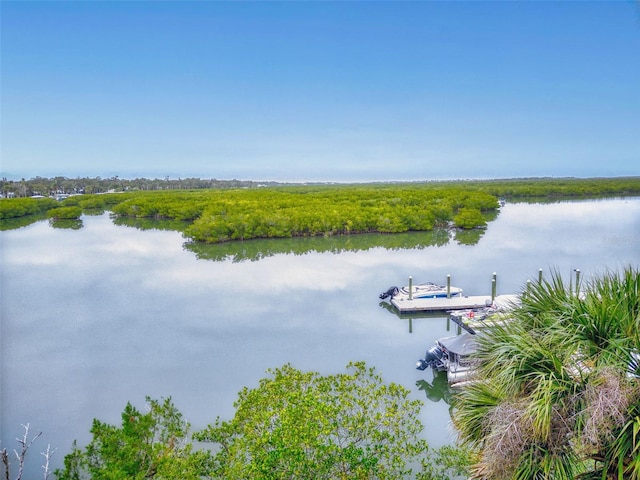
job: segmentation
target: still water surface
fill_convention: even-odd
[[[542,269],[546,275],[554,268],[568,280],[573,269],[580,269],[584,278],[609,270],[640,266],[640,197],[547,204],[507,204],[482,235],[468,237],[445,233],[307,240],[241,244],[188,249],[179,231],[144,230],[115,224],[108,215],[84,216],[80,230],[55,229],[45,221],[1,233],[1,447],[13,448],[22,423],[30,422],[33,430],[44,434],[34,448],[32,462],[37,462],[47,443],[58,449],[56,467],[76,438],[82,446],[90,439],[89,430],[93,418],[117,424],[126,401],[142,408],[146,394],[156,398],[170,396],[194,428],[202,428],[219,416],[230,419],[237,392],[244,386],[256,386],[267,370],[289,363],[298,368],[327,374],[341,372],[349,361],[362,360],[376,367],[386,380],[402,384],[425,403],[422,414],[426,438],[435,446],[451,442],[448,408],[441,391],[429,391],[434,375],[414,369],[415,362],[437,338],[448,335],[446,317],[401,318],[381,305],[377,295],[392,285],[404,285],[411,274],[415,282],[434,281],[444,283],[447,275],[468,294],[490,294],[492,272],[498,275],[498,293],[516,293]]]

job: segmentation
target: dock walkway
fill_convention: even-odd
[[[448,298],[447,297],[410,299],[406,298],[395,298],[391,299],[391,304],[401,313],[456,310],[461,310],[475,308],[480,308],[492,305],[492,299],[491,295],[480,295],[478,296],[459,296]],[[496,306],[504,308],[519,303],[519,295],[514,294],[496,295],[494,302]]]

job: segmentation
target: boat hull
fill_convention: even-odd
[[[438,298],[457,297],[462,295],[462,288],[451,286],[449,287],[432,283],[424,283],[422,284],[412,285],[411,287],[407,286],[401,288],[397,287],[392,287],[379,296],[382,299],[389,298],[399,300],[419,299]]]

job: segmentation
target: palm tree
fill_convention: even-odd
[[[504,324],[478,336],[478,379],[461,390],[454,405],[453,420],[460,433],[462,442],[474,450],[474,479],[565,479],[640,480],[640,372],[637,361],[640,351],[640,272],[628,266],[622,273],[608,272],[586,284],[577,294],[564,284],[560,275],[554,272],[550,281],[543,280],[530,286]]]

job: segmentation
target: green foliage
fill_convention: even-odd
[[[204,209],[208,195],[203,192],[172,191],[168,192],[156,192],[114,195],[110,197],[113,213],[120,216],[140,218],[165,218],[179,220],[192,220],[201,215]]]
[[[196,192],[158,192],[136,195],[112,208],[116,215],[133,217],[168,218],[194,221],[184,234],[197,241],[211,243],[258,238],[283,238],[295,236],[328,236],[358,233],[398,233],[410,231],[427,231],[451,221],[453,213],[468,205],[475,209],[496,210],[498,206],[496,198],[488,194],[458,187],[438,188],[428,185],[395,186],[350,186],[292,187]]]
[[[269,371],[271,376],[262,380],[256,389],[242,389],[236,404],[236,414],[231,421],[218,420],[197,435],[200,440],[213,443],[216,447],[215,478],[236,479],[256,478],[353,479],[390,479],[409,478],[412,474],[411,462],[416,460],[426,449],[426,444],[416,436],[423,429],[418,417],[421,402],[409,400],[407,389],[395,384],[385,384],[380,376],[362,363],[353,363],[348,366],[349,373],[325,376],[312,372],[302,372],[288,365]]]
[[[423,470],[415,476],[419,480],[440,480],[465,479],[469,478],[469,466],[471,463],[470,451],[458,446],[446,445],[434,450],[427,450],[425,455],[421,461]]]
[[[33,224],[42,220],[46,220],[47,216],[46,212],[42,213],[35,214],[16,217],[3,219],[0,219],[0,231],[5,231],[12,230],[24,227]]]
[[[59,206],[60,205],[56,200],[49,198],[8,198],[6,199],[0,199],[0,219],[6,219],[19,217],[27,215],[37,214]]]
[[[378,184],[316,185],[259,184],[251,182],[190,179],[164,180],[101,178],[89,179],[37,178],[18,182],[0,180],[0,189],[4,195],[28,196],[37,193],[53,195],[72,195],[62,201],[61,206],[77,206],[85,210],[110,210],[118,217],[165,219],[193,222],[187,229],[180,228],[187,237],[198,242],[213,243],[253,239],[325,236],[366,233],[398,233],[430,230],[452,224],[467,230],[484,225],[497,216],[497,197],[523,199],[591,198],[605,196],[640,194],[640,177],[578,179],[574,178],[554,178]],[[30,215],[56,206],[51,199],[42,199],[38,208],[31,198],[0,199],[0,219]],[[460,235],[460,243],[474,243],[480,237]]]
[[[53,218],[49,220],[49,225],[53,228],[57,229],[78,230],[83,227],[83,221],[79,219],[55,219]]]
[[[522,305],[511,313],[511,319],[502,327],[493,327],[478,338],[479,349],[477,353],[479,380],[461,390],[457,398],[454,421],[467,445],[475,449],[478,456],[475,466],[476,478],[507,479],[515,478],[600,479],[640,480],[640,447],[638,442],[640,429],[640,378],[629,369],[633,353],[640,353],[640,272],[628,267],[620,274],[606,273],[582,287],[579,295],[566,286],[559,275],[532,285],[522,298]]]
[[[106,199],[104,195],[85,195],[79,200],[78,204],[83,210],[88,209],[98,209],[102,210],[107,206]],[[66,201],[64,205],[67,205]]]
[[[528,178],[480,181],[469,183],[484,191],[498,197],[504,197],[512,199],[523,198],[551,199],[566,198],[590,198],[602,196],[619,196],[638,195],[640,191],[640,177],[598,178]]]
[[[388,384],[372,369],[361,362],[349,364],[347,373],[323,376],[315,372],[302,372],[288,365],[269,371],[271,376],[261,380],[257,389],[242,389],[235,405],[237,412],[231,421],[216,420],[214,424],[191,436],[190,427],[169,398],[159,401],[147,398],[149,413],[143,413],[128,403],[122,413],[120,427],[94,420],[91,428],[92,440],[83,450],[74,442],[71,453],[65,455],[63,468],[54,472],[59,480],[143,480],[149,478],[168,480],[239,479],[387,479],[416,478],[422,480],[445,480],[467,475],[468,455],[464,450],[449,446],[432,451],[418,435],[423,428],[419,419],[420,401],[408,399],[409,391],[395,383]],[[212,443],[213,451],[194,447],[192,440]]]
[[[69,206],[71,207],[60,207],[51,209],[47,213],[48,218],[59,220],[72,220],[79,219],[82,213],[82,209],[79,207]]]
[[[486,222],[480,210],[476,208],[464,207],[459,210],[458,214],[454,216],[453,220],[456,227],[465,229],[469,229],[486,226]]]
[[[185,231],[186,236],[199,242],[212,243],[259,238],[283,238],[295,236],[327,236],[357,233],[398,233],[412,231],[428,231],[437,226],[445,226],[452,222],[458,227],[470,229],[487,225],[487,212],[498,211],[497,195],[509,194],[514,197],[549,196],[581,196],[640,191],[640,178],[621,179],[555,180],[551,179],[512,181],[408,183],[404,184],[294,186],[229,190],[142,192],[133,195],[112,208],[115,215],[142,218],[165,218],[194,221]]]
[[[55,472],[59,480],[77,480],[85,478],[96,480],[141,480],[150,478],[180,480],[198,480],[206,477],[206,473],[209,469],[210,455],[205,451],[194,451],[190,442],[189,424],[183,419],[181,414],[172,403],[170,398],[159,401],[147,398],[149,410],[147,414],[142,413],[131,404],[127,404],[122,414],[122,422],[120,427],[94,420],[91,428],[92,440],[83,451],[74,443],[73,451],[64,458],[64,469]]]

